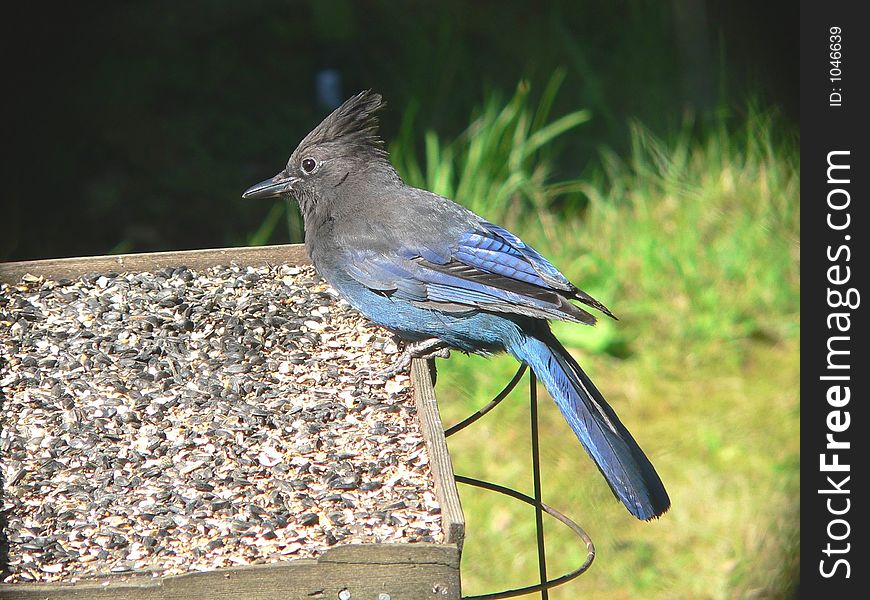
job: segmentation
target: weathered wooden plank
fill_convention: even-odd
[[[185,266],[192,269],[203,269],[218,265],[236,264],[246,266],[260,266],[268,264],[289,264],[306,265],[311,263],[302,244],[227,248],[115,255],[37,260],[0,263],[0,282],[15,283],[25,274],[50,278],[64,278],[73,279],[88,273],[127,272],[153,271],[167,267]]]
[[[430,367],[426,360],[413,359],[411,371],[412,386],[424,437],[428,446],[430,458],[430,466],[435,484],[436,496],[442,511],[442,525],[446,543],[455,544],[461,549],[465,533],[465,523],[441,420],[436,400]]]
[[[372,544],[341,546],[331,549],[317,560],[301,560],[158,578],[140,576],[123,579],[92,580],[69,584],[30,584],[0,585],[0,598],[11,600],[67,600],[71,599],[152,600],[220,600],[226,599],[253,600],[329,600],[338,599],[341,592],[346,591],[350,600],[382,598],[420,600],[457,600],[460,596],[459,569],[459,549],[455,546],[428,544]]]
[[[455,544],[409,543],[397,543],[393,544],[352,544],[338,545],[331,548],[319,558],[319,562],[344,563],[370,563],[399,564],[422,563],[442,564],[453,567],[459,568],[459,557]]]

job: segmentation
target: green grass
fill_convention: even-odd
[[[672,498],[673,508],[655,523],[638,522],[618,504],[544,392],[540,389],[544,499],[576,520],[593,537],[598,555],[590,571],[551,597],[568,599],[582,594],[595,598],[699,598],[786,597],[797,567],[799,526],[799,421],[795,384],[798,374],[797,342],[768,347],[754,345],[743,368],[720,370],[710,368],[682,371],[678,365],[662,368],[647,360],[620,360],[599,355],[580,358],[658,468]],[[536,575],[532,510],[486,491],[460,487],[468,527],[462,570],[464,593],[479,593],[531,583]],[[456,473],[488,479],[531,493],[527,401],[519,392],[485,420],[449,440]],[[445,423],[456,421],[482,402],[483,388],[475,386],[466,366],[440,361],[438,395]],[[554,520],[547,521],[549,566],[553,576],[570,570],[583,561],[582,546]],[[477,363],[479,359],[450,359],[454,362]]]
[[[560,81],[558,73],[536,102],[523,84],[507,103],[491,98],[475,115],[467,131],[451,142],[426,132],[420,162],[415,159],[412,116],[391,148],[394,160],[408,182],[443,193],[513,230],[552,260],[573,281],[611,307],[621,319],[592,328],[559,324],[554,330],[588,370],[655,464],[671,493],[674,508],[656,523],[639,523],[619,505],[542,389],[544,497],[583,525],[595,540],[599,555],[589,572],[551,597],[664,598],[787,597],[794,586],[799,552],[799,167],[795,139],[777,135],[777,119],[756,109],[706,127],[687,126],[664,142],[636,124],[632,129],[632,150],[626,158],[604,151],[594,176],[559,181],[553,173],[582,169],[556,154],[561,136],[580,135],[588,114],[582,109],[552,120],[548,112]],[[464,593],[473,594],[532,583],[536,574],[533,521],[530,510],[489,492],[461,489],[468,526],[462,569]],[[519,392],[487,418],[449,441],[456,471],[530,491],[527,402]],[[512,360],[455,356],[439,363],[438,399],[446,424],[462,418],[496,393],[517,367]],[[549,522],[551,574],[558,575],[583,561],[579,546],[556,522]]]
[[[542,225],[551,231],[556,217],[552,209],[555,202],[572,193],[579,194],[584,183],[579,179],[550,182],[552,141],[588,121],[591,116],[587,110],[577,110],[550,121],[550,112],[565,73],[557,69],[533,109],[529,83],[521,82],[512,98],[504,104],[497,94],[490,95],[469,126],[457,139],[447,143],[442,142],[434,131],[427,131],[424,136],[424,165],[419,164],[416,157],[415,106],[407,110],[399,135],[390,148],[393,162],[407,183],[453,198],[461,198],[464,205],[476,212],[486,212],[491,220],[501,222],[510,221],[532,214],[541,219]]]

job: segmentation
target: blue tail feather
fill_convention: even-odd
[[[588,377],[561,344],[548,332],[543,341],[532,337],[524,337],[512,344],[509,350],[516,358],[528,364],[549,391],[564,417],[602,473],[616,496],[636,518],[647,520],[660,516],[670,507],[670,500],[662,482],[649,460]]]

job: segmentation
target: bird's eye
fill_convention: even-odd
[[[302,160],[301,165],[302,171],[307,174],[310,174],[317,168],[318,164],[316,160],[312,158],[306,158]]]

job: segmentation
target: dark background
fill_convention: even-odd
[[[391,107],[382,119],[385,139],[395,136],[403,116],[412,117],[421,134],[427,127],[449,137],[461,132],[488,92],[509,96],[522,78],[539,91],[558,66],[567,72],[553,115],[588,107],[594,120],[560,149],[594,170],[600,147],[626,150],[628,122],[634,117],[659,134],[679,126],[687,110],[701,115],[742,111],[750,94],[783,110],[786,124],[798,121],[797,5],[783,2],[694,2],[690,0],[610,2],[409,2],[330,0],[305,2],[201,1],[78,2],[5,7],[3,44],[6,108],[0,260],[242,245],[263,220],[269,206],[239,200],[244,188],[277,172],[299,140],[329,111],[315,100],[314,82],[317,71],[332,67],[342,74],[344,97],[366,87],[382,92]],[[288,241],[288,228],[278,228],[269,242]]]

